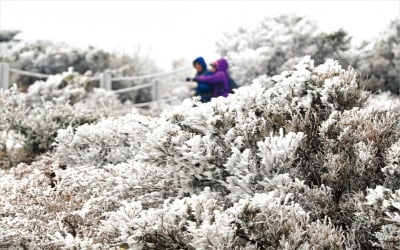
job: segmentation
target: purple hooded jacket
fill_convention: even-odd
[[[196,81],[201,82],[212,85],[213,87],[213,97],[223,96],[226,97],[231,92],[227,70],[228,68],[228,63],[224,58],[220,59],[215,62],[216,66],[216,71],[214,74],[210,75],[200,75],[195,78]]]

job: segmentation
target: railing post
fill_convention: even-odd
[[[153,83],[152,101],[155,101],[160,99],[160,88],[159,83],[156,79]]]
[[[104,74],[105,73],[101,73],[99,76],[99,88],[104,88],[105,87]]]
[[[8,89],[9,85],[10,66],[8,63],[4,62],[0,62],[0,88],[7,89]]]
[[[100,87],[105,89],[108,90],[112,90],[112,84],[111,79],[112,81],[111,74],[108,72],[103,72],[100,76]]]

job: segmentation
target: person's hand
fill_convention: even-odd
[[[193,89],[197,88],[197,83],[193,81],[192,82],[192,78],[186,78],[186,82],[185,84],[188,88]]]
[[[189,83],[190,85],[189,84],[190,88],[196,89],[194,88],[197,88],[197,83],[196,82],[193,82]]]
[[[187,82],[191,82],[195,80],[194,79],[189,77],[187,77],[186,80]]]

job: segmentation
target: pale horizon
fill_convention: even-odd
[[[222,37],[224,32],[232,32],[241,27],[253,27],[266,16],[281,13],[296,13],[304,15],[316,20],[322,31],[332,31],[343,27],[353,38],[353,42],[358,43],[378,36],[400,12],[400,1],[272,1],[186,1],[70,1],[20,1],[0,0],[0,30],[21,30],[20,38],[26,40],[48,39],[57,42],[64,42],[71,45],[82,47],[92,45],[110,51],[130,53],[140,47],[144,54],[148,54],[158,66],[165,70],[171,69],[173,60],[182,58],[190,62],[194,57],[201,55],[210,61],[216,59],[215,46],[216,41]]]

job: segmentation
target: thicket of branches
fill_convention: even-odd
[[[399,246],[400,218],[400,167],[400,118],[398,102],[374,107],[377,97],[366,103],[369,94],[363,90],[359,75],[352,69],[344,70],[337,61],[330,60],[315,67],[314,61],[305,57],[293,69],[271,77],[260,77],[227,98],[218,98],[205,105],[192,99],[156,117],[143,116],[135,112],[116,118],[106,118],[99,122],[80,126],[68,126],[58,131],[53,147],[30,164],[21,164],[9,170],[1,170],[0,183],[1,228],[0,237],[3,247],[91,249],[97,248],[170,249],[360,249],[394,249]],[[2,95],[2,100],[8,100],[8,95]]]

